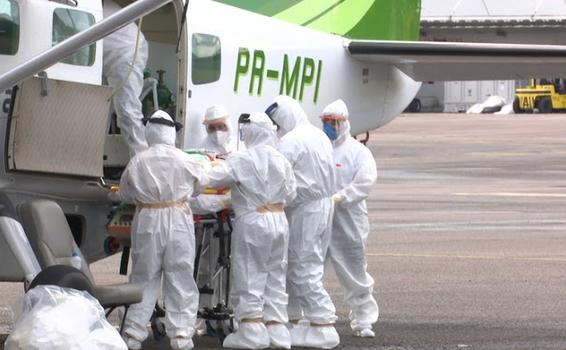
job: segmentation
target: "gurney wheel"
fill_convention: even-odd
[[[233,332],[233,326],[232,328],[230,320],[206,320],[207,332],[209,336],[215,337],[222,343],[226,337],[228,335]]]
[[[153,331],[153,336],[156,341],[161,341],[166,335],[166,331],[165,324],[161,321],[157,319],[153,319],[151,323],[152,333]]]

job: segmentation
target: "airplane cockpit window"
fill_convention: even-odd
[[[221,47],[220,40],[217,36],[199,33],[194,33],[192,36],[192,81],[194,85],[210,83],[216,81],[220,78],[221,68]]]
[[[19,46],[19,30],[20,26],[19,13],[19,6],[17,2],[12,0],[0,0],[0,55],[14,55],[17,53]]]
[[[89,13],[77,10],[59,8],[54,10],[53,21],[52,45],[54,46],[75,34],[91,26],[95,23],[95,19],[93,15]],[[90,66],[94,64],[96,51],[96,44],[92,44],[89,46],[81,49],[71,56],[61,61],[64,63],[82,66]]]

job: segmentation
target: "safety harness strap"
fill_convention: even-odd
[[[240,322],[243,323],[262,323],[263,321],[263,319],[261,318],[249,318],[245,319],[241,319]]]
[[[136,204],[136,208],[142,209],[146,208],[149,209],[153,209],[176,208],[181,208],[186,210],[188,214],[192,213],[186,199],[182,199],[184,200],[153,203],[147,203],[137,202]]]
[[[261,213],[274,212],[283,212],[283,203],[275,203],[273,204],[269,204],[261,206],[256,208],[257,212]]]

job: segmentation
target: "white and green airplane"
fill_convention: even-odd
[[[105,169],[123,168],[127,162],[127,148],[119,135],[108,133],[111,89],[102,83],[102,42],[104,35],[143,15],[141,29],[149,43],[148,68],[153,72],[165,70],[165,81],[173,93],[175,104],[174,118],[186,125],[178,135],[178,147],[185,149],[198,147],[205,135],[202,120],[205,109],[212,104],[222,103],[231,113],[234,129],[240,113],[264,110],[278,94],[289,95],[299,100],[314,124],[319,125],[318,116],[327,103],[341,97],[349,107],[353,134],[359,134],[383,126],[401,112],[415,96],[421,81],[481,79],[526,79],[539,76],[561,76],[566,65],[566,48],[558,46],[419,42],[420,0],[190,0],[187,7],[183,0],[158,0],[118,1],[125,9],[108,18],[102,19],[102,0],[0,0],[0,88],[3,93],[0,130],[5,136],[0,148],[0,199],[1,215],[17,216],[17,204],[36,198],[49,198],[57,201],[65,212],[76,240],[90,262],[105,257],[104,243],[108,236],[105,226],[110,208],[105,191],[99,184]],[[0,277],[8,279],[13,268],[5,244],[0,244]]]

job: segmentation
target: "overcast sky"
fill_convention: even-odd
[[[421,0],[422,8],[422,17],[441,16],[455,16],[459,17],[476,16],[560,16],[566,16],[566,0]]]

